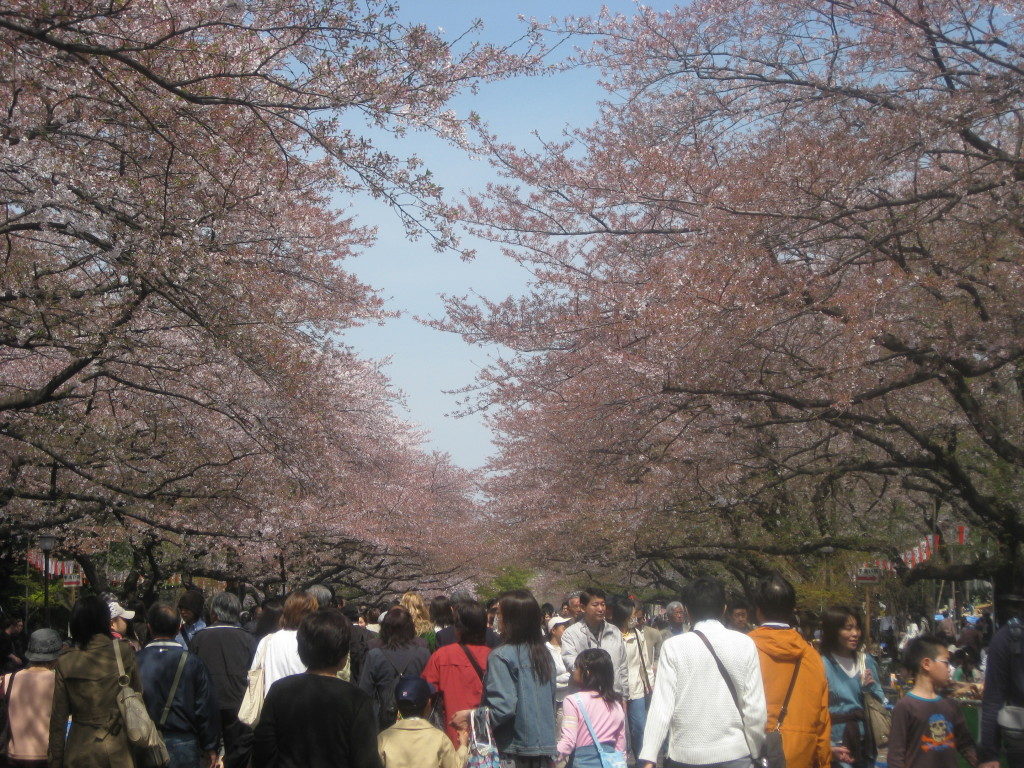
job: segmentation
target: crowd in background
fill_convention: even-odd
[[[787,580],[776,574],[759,582],[750,603],[729,599],[720,580],[696,579],[678,600],[654,610],[637,600],[590,588],[569,594],[558,609],[521,589],[484,604],[468,596],[435,596],[428,602],[412,591],[385,607],[351,604],[321,584],[264,603],[245,613],[236,594],[187,589],[174,601],[127,608],[111,597],[87,596],[74,603],[65,637],[53,629],[37,629],[24,643],[21,620],[8,618],[0,638],[7,763],[32,768],[148,768],[165,763],[175,768],[306,768],[325,766],[416,768],[600,766],[625,764],[749,768],[753,762],[790,768],[867,768],[886,761],[893,768],[953,768],[958,754],[973,766],[994,767],[1001,752],[1013,767],[1024,764],[1024,741],[1004,716],[1024,701],[1020,603],[1011,599],[999,630],[991,613],[897,626],[883,616],[872,627],[876,643],[866,649],[869,632],[858,609],[834,605],[817,616],[796,611],[796,594]],[[137,691],[166,751],[154,756],[133,742],[122,694]],[[983,698],[979,744],[947,693]]]

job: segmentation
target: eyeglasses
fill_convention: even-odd
[[[947,667],[951,667],[951,661],[948,659],[942,659],[934,658],[936,659],[932,659],[932,661],[945,664]]]

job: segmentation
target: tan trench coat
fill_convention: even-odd
[[[116,702],[118,686],[118,671],[111,636],[95,635],[84,649],[75,649],[60,657],[57,663],[48,755],[49,768],[135,768]],[[125,641],[118,641],[129,684],[137,691],[141,691],[141,682],[132,648]],[[72,728],[66,742],[64,737],[68,714],[72,716]]]

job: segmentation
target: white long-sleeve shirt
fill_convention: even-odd
[[[274,682],[284,677],[305,672],[306,667],[298,656],[297,645],[297,630],[281,629],[262,638],[259,643],[250,669],[254,669],[259,665],[262,657],[264,672],[264,699]]]
[[[566,669],[561,653],[561,648],[549,642],[546,645],[552,658],[554,667],[556,688],[555,691],[555,698],[556,702],[562,702],[569,692],[569,686],[571,675],[571,671]]]
[[[660,747],[668,736],[667,754],[672,760],[687,764],[712,764],[760,754],[765,739],[766,705],[757,649],[752,640],[744,634],[727,629],[717,620],[703,620],[693,626],[706,636],[733,680],[743,711],[742,719],[712,655],[698,636],[692,632],[668,638],[661,649],[652,699],[648,711],[640,760],[656,762]]]

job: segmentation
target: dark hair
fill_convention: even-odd
[[[754,591],[754,604],[761,613],[764,620],[771,621],[793,623],[796,605],[796,595],[791,583],[778,573],[773,573],[759,580]]]
[[[575,661],[575,665],[580,671],[582,680],[581,685],[583,690],[596,692],[608,703],[620,702],[622,698],[614,689],[614,669],[610,655],[606,650],[599,648],[589,648],[580,652]]]
[[[308,614],[301,620],[297,633],[297,646],[299,658],[308,669],[327,669],[341,666],[349,652],[351,633],[351,623],[336,609],[322,609]]]
[[[69,622],[70,635],[73,640],[80,648],[84,648],[95,635],[103,635],[111,638],[111,626],[110,609],[108,603],[97,596],[91,595],[77,599],[72,609]]]
[[[197,589],[189,588],[180,596],[177,604],[179,610],[184,609],[191,611],[198,621],[203,615],[205,604],[205,597],[202,591]]]
[[[428,609],[431,621],[437,626],[442,628],[453,624],[453,605],[447,596],[443,595],[438,595],[431,599]]]
[[[861,633],[861,642],[863,642],[864,632],[864,622],[859,612],[847,606],[831,606],[824,611],[821,618],[821,651],[822,655],[831,654],[840,651],[839,633],[845,626],[849,618],[854,618]]]
[[[507,645],[524,645],[528,647],[534,676],[542,683],[546,683],[553,678],[553,665],[550,653],[547,648],[542,628],[542,617],[539,606],[531,592],[521,589],[504,592],[499,600],[504,640]]]
[[[970,672],[976,669],[980,663],[979,655],[975,649],[971,646],[965,646],[957,649],[953,656],[954,660],[958,661],[958,666]]]
[[[936,636],[931,634],[922,634],[909,641],[903,653],[902,662],[905,668],[912,674],[918,673],[922,660],[928,658],[934,659],[939,652],[947,648],[947,644]]]
[[[167,603],[157,601],[147,610],[146,619],[155,637],[175,637],[180,628],[182,620],[178,609]]]
[[[388,610],[380,624],[380,641],[385,648],[394,649],[410,645],[416,636],[415,627],[412,617],[408,610],[400,606],[395,606]]]
[[[592,599],[597,598],[607,601],[607,595],[602,589],[595,587],[588,587],[587,589],[583,590],[579,597],[581,606],[587,606]]]
[[[609,601],[609,605],[611,612],[611,623],[620,629],[627,625],[632,616],[635,609],[634,602],[625,596],[613,596]]]
[[[286,597],[281,616],[281,629],[297,629],[304,617],[320,608],[317,599],[309,593],[303,590],[296,590]]]
[[[689,612],[691,620],[694,624],[700,621],[710,619],[720,620],[726,604],[725,589],[721,580],[711,577],[703,577],[695,580],[688,585],[683,593],[683,603]]]
[[[282,601],[276,598],[264,602],[262,606],[262,612],[256,622],[254,634],[257,639],[261,639],[265,636],[277,630],[280,626],[282,611]]]
[[[546,615],[553,616],[555,612],[554,606],[550,603],[547,602],[541,605],[541,611],[542,615]]]
[[[731,612],[735,610],[742,610],[749,611],[751,606],[742,598],[737,597],[728,601],[727,607],[727,611]]]
[[[485,609],[476,600],[460,600],[455,606],[455,620],[454,625],[461,643],[469,645],[484,645],[486,641],[487,615]]]

